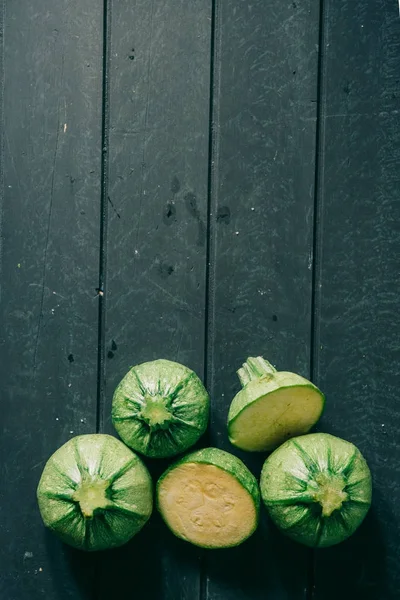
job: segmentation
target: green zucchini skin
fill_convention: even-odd
[[[257,528],[259,523],[261,497],[259,486],[257,480],[241,460],[235,456],[225,451],[213,447],[209,447],[190,453],[178,460],[167,469],[159,478],[156,485],[156,506],[168,528],[169,526],[161,513],[158,499],[163,482],[167,475],[176,468],[188,463],[199,463],[212,465],[226,472],[235,478],[250,495],[254,504],[256,515],[256,520],[253,528],[247,537],[242,539],[241,543],[250,537]],[[177,536],[176,532],[171,529],[172,533]],[[201,547],[207,548],[206,545]]]
[[[164,458],[174,456],[183,452],[195,444],[207,428],[210,408],[210,398],[199,377],[190,369],[178,363],[161,359],[133,367],[121,381],[114,393],[112,407],[112,418],[114,426],[122,440],[132,449],[150,458]]]
[[[353,534],[363,521],[371,505],[372,493],[372,483],[370,470],[360,451],[351,443],[331,435],[323,433],[315,433],[296,437],[286,442],[271,454],[265,462],[262,470],[260,483],[262,499],[271,518],[281,531],[296,541],[311,547],[328,547],[342,542]]]
[[[153,506],[153,493],[151,476],[140,458],[114,437],[102,434],[75,436],[55,452],[48,460],[41,476],[37,490],[37,497],[39,508],[44,524],[64,542],[76,548],[87,551],[103,550],[123,545],[131,539],[144,525],[151,515]],[[103,500],[97,508],[94,499],[88,515],[77,498],[84,487],[91,490],[100,486],[103,491]]]

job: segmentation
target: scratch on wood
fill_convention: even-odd
[[[42,460],[31,467],[31,470],[35,470],[36,468],[40,467],[45,464],[46,460]]]
[[[182,328],[181,331],[180,338],[178,342],[177,348],[175,354],[175,355],[177,358],[178,359],[184,335],[184,328]]]
[[[165,130],[165,123],[157,127],[155,126],[151,126],[151,128],[145,127],[138,129],[133,130],[118,128],[120,129],[114,129],[113,131],[113,135],[119,135],[124,137],[140,135],[144,134],[150,131],[150,132],[154,132],[161,131]]]
[[[172,299],[174,304],[179,307],[186,312],[194,316],[199,319],[203,317],[203,314],[197,314],[188,303],[173,295],[166,289],[149,277],[144,275],[144,278],[150,283],[157,288],[162,291],[164,295]]]
[[[121,216],[116,209],[109,195],[108,197],[108,201],[113,209],[115,213],[120,220]]]

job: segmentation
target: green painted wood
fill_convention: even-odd
[[[0,533],[0,597],[9,600],[49,600],[90,598],[93,588],[93,558],[74,553],[43,528],[36,502],[36,488],[46,460],[60,445],[76,434],[94,431],[96,421],[97,297],[95,290],[98,278],[101,114],[101,68],[102,12],[98,3],[92,0],[65,2],[43,0],[37,3],[7,1],[0,4],[3,23],[2,119],[1,252],[0,346],[1,418],[0,453],[1,492]]]
[[[207,207],[210,34],[210,2],[174,0],[168,2],[124,1],[111,4],[110,58],[109,71],[110,97],[107,244],[107,268],[105,286],[105,368],[104,431],[113,432],[110,416],[111,400],[116,385],[132,365],[157,358],[165,358],[186,364],[202,378],[204,371],[206,240]],[[139,597],[151,600],[192,600],[198,597],[200,582],[200,550],[174,538],[155,513],[150,523],[125,549],[102,557],[99,598],[103,599],[134,592]],[[147,461],[155,478],[166,468],[167,461]]]
[[[374,487],[372,510],[360,530],[345,544],[317,554],[315,581],[315,600],[330,600],[339,596],[344,599],[391,600],[397,598],[400,584],[399,556],[399,471],[400,451],[398,435],[400,420],[398,409],[399,363],[399,295],[398,260],[400,249],[399,160],[400,156],[399,101],[400,87],[399,82],[400,32],[397,3],[385,0],[372,4],[359,1],[337,3],[326,0],[324,7],[324,45],[319,180],[319,230],[316,290],[316,349],[315,372],[316,381],[327,395],[326,412],[319,428],[346,439],[358,445],[371,467]]]
[[[241,387],[235,372],[249,356],[263,355],[280,369],[289,369],[309,377],[312,282],[313,207],[317,81],[318,6],[304,2],[268,3],[260,1],[248,2],[216,2],[216,24],[214,65],[212,207],[211,232],[210,323],[208,380],[212,401],[211,443],[239,455],[258,477],[265,456],[238,452],[230,445],[227,438],[226,423],[230,401]],[[310,552],[281,537],[268,521],[264,511],[260,529],[248,542],[230,552],[207,555],[205,565],[205,592],[207,600],[288,599],[304,598]],[[290,577],[287,568],[288,554],[291,558]]]
[[[213,2],[197,0],[106,2],[106,12],[91,0],[66,3],[42,1],[33,5],[0,1],[1,59],[1,214],[0,381],[3,412],[0,448],[2,480],[0,526],[0,596],[12,600],[105,599],[134,593],[152,600],[337,599],[393,600],[398,594],[398,415],[396,409],[398,382],[398,298],[397,257],[399,250],[398,166],[399,24],[396,1],[382,0],[375,3],[322,1],[322,52],[318,84],[319,2]],[[372,467],[375,491],[371,513],[357,535],[343,545],[316,553],[313,571],[310,552],[279,535],[263,513],[261,529],[239,549],[205,554],[173,537],[156,514],[130,545],[96,557],[69,550],[44,530],[36,507],[35,490],[45,460],[57,447],[75,434],[99,430],[111,433],[110,408],[113,389],[132,364],[161,357],[184,362],[206,380],[214,402],[209,437],[202,440],[239,455],[258,477],[264,457],[234,451],[227,439],[226,424],[229,402],[240,387],[235,371],[249,355],[262,354],[280,368],[311,376],[327,395],[327,411],[319,427],[358,445]],[[155,477],[170,461],[147,461]],[[319,104],[317,165],[315,159],[317,100]],[[317,195],[314,199],[315,168],[317,172]],[[99,261],[101,295],[97,294]]]

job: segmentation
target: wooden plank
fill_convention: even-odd
[[[327,406],[321,429],[350,440],[360,448],[371,467],[374,486],[373,508],[360,530],[346,543],[317,554],[315,599],[360,598],[367,600],[395,600],[400,590],[399,551],[400,494],[398,486],[400,460],[398,394],[400,375],[398,342],[400,334],[399,308],[400,286],[398,271],[400,244],[400,178],[398,166],[400,158],[399,95],[400,30],[397,3],[384,0],[375,4],[358,1],[337,3],[328,0],[325,7],[324,22],[324,67],[320,178],[320,244],[316,307],[318,311],[316,376],[318,382],[327,395]]]
[[[70,551],[43,529],[36,503],[35,491],[45,460],[63,443],[74,435],[93,431],[95,427],[97,338],[97,301],[95,289],[98,277],[99,192],[101,144],[101,68],[102,12],[95,0],[64,2],[60,0],[43,0],[37,3],[2,2],[5,52],[2,83],[5,87],[2,106],[2,166],[4,178],[2,189],[0,340],[0,373],[2,408],[2,432],[0,438],[1,503],[0,532],[0,597],[12,600],[87,598],[92,588],[92,559]]]
[[[111,398],[117,384],[132,364],[163,357],[187,364],[202,377],[204,370],[204,334],[208,153],[209,76],[210,53],[210,3],[202,0],[170,0],[166,2],[121,0],[111,6],[110,118],[107,276],[105,289],[106,317],[105,355],[106,359],[106,390],[104,431],[115,433],[110,422]],[[199,550],[175,539],[155,515],[149,525],[122,551],[104,555],[100,595],[104,599],[128,593],[150,600],[194,600],[199,594]],[[165,467],[166,463],[154,461],[150,467],[155,478]]]
[[[312,274],[313,203],[317,77],[318,6],[311,2],[217,2],[216,21],[214,101],[214,168],[212,182],[212,240],[209,384],[213,403],[211,436],[212,444],[240,455],[258,477],[264,457],[236,452],[227,440],[226,421],[229,403],[240,387],[235,372],[248,356],[263,355],[279,367],[309,375]],[[262,527],[249,541],[233,551],[213,554],[206,562],[206,596],[208,600],[289,599],[303,598],[307,584],[309,552],[279,535],[267,522],[263,511]]]

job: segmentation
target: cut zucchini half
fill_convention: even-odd
[[[254,532],[258,524],[260,500],[260,493],[256,479],[237,457],[216,448],[207,448],[188,455],[170,467],[160,478],[157,484],[157,505],[163,519],[167,525],[176,536],[197,546],[205,548],[225,548],[239,545]]]
[[[238,372],[243,388],[235,397],[231,404],[228,416],[228,433],[231,444],[246,451],[269,451],[274,449],[289,438],[306,433],[312,428],[322,415],[325,399],[321,391],[308,380],[296,374],[289,372],[279,372],[267,361],[261,357],[254,358],[250,357]]]
[[[207,428],[210,402],[209,396],[198,376],[190,369],[178,363],[160,359],[133,367],[122,380],[115,391],[112,406],[112,418],[114,426],[123,441],[134,450],[153,458],[161,458],[170,457],[185,451],[197,441]]]

